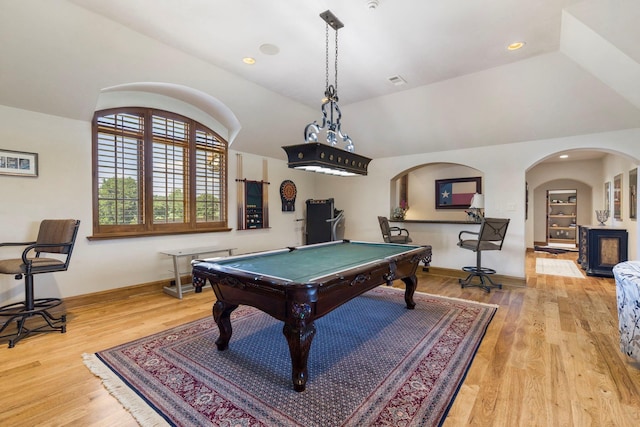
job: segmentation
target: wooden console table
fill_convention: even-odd
[[[413,223],[418,224],[455,224],[474,225],[472,224],[480,225],[480,222],[476,222],[464,220],[401,220],[389,218],[389,222],[405,223],[409,224]]]
[[[230,257],[236,248],[223,248],[215,246],[209,246],[205,247],[189,248],[184,249],[160,251],[160,253],[173,257],[173,263],[175,279],[175,285],[171,286],[165,286],[163,289],[164,292],[177,298],[182,299],[183,293],[193,291],[193,287],[192,284],[183,284],[181,280],[181,275],[179,267],[179,259],[182,257],[190,257],[192,260],[198,258],[202,255],[211,254],[222,253],[226,252]],[[191,273],[191,269],[190,271],[184,273]]]

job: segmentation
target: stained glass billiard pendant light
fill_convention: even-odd
[[[367,168],[371,159],[354,153],[354,145],[351,139],[341,128],[341,120],[342,116],[338,103],[337,84],[338,58],[338,30],[344,26],[332,12],[328,10],[319,15],[326,23],[326,80],[324,97],[321,107],[323,117],[320,125],[316,120],[308,124],[304,130],[305,144],[281,147],[286,151],[288,158],[288,166],[292,168],[341,176],[367,175]],[[335,30],[335,61],[334,84],[329,85],[329,26]],[[326,144],[319,143],[319,136],[323,130],[326,134]],[[343,142],[346,146],[344,150],[337,147],[338,142]]]

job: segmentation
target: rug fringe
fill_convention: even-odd
[[[149,404],[136,393],[110,369],[94,354],[84,353],[82,356],[85,366],[96,376],[100,378],[104,386],[112,396],[114,396],[120,403],[134,418],[140,426],[149,427],[169,426],[170,424],[160,415],[149,406]]]

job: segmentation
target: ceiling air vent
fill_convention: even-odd
[[[406,82],[400,75],[396,75],[388,78],[388,79],[393,85],[398,86],[406,84]]]

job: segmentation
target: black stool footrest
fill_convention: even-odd
[[[480,268],[473,266],[467,266],[462,268],[463,271],[470,272],[466,279],[459,279],[459,283],[461,286],[461,288],[470,287],[479,287],[483,289],[488,293],[490,292],[491,288],[497,288],[502,289],[502,284],[497,284],[491,279],[491,275],[496,273],[496,271],[492,269],[481,267]],[[478,283],[472,283],[472,280],[477,277],[479,281]]]
[[[479,268],[475,266],[466,266],[462,268],[463,271],[468,272],[479,274],[495,274],[496,270],[488,268],[482,267]]]
[[[9,338],[9,348],[13,348],[17,342],[33,333],[48,332],[52,332],[57,331],[62,333],[66,333],[66,313],[56,317],[47,311],[62,304],[62,300],[58,298],[43,298],[33,300],[33,309],[29,309],[25,302],[17,302],[0,307],[0,317],[7,318],[0,328],[0,334],[10,325],[15,321],[16,327],[16,331],[5,335],[0,335],[0,339]],[[41,318],[44,322],[40,325],[30,330],[26,325],[27,320],[36,317]]]

